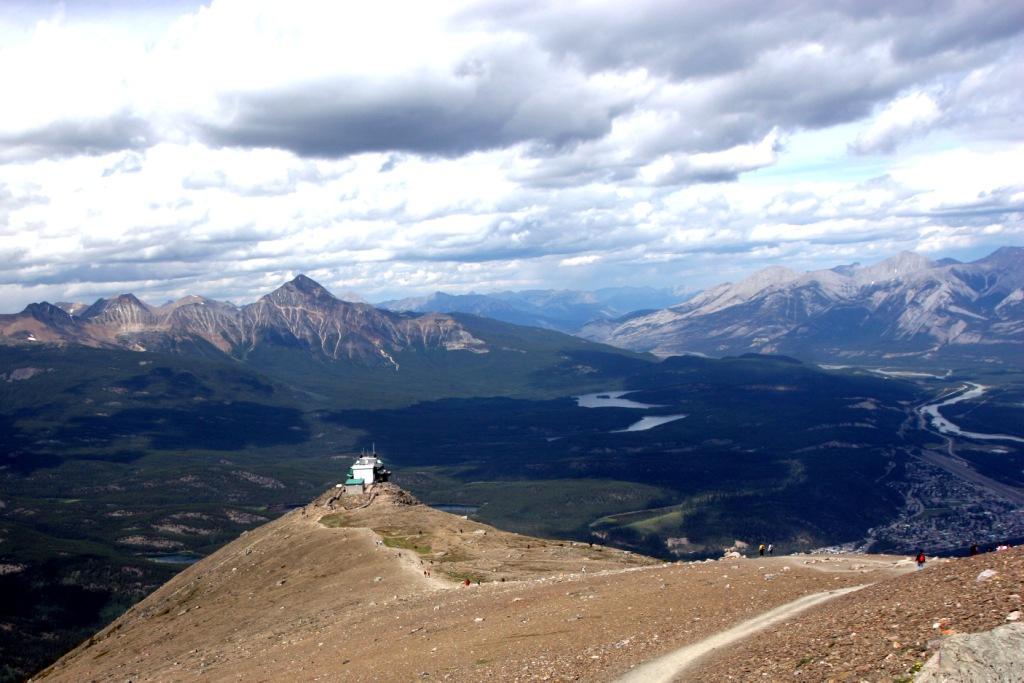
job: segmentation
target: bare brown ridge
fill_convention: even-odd
[[[525,537],[427,507],[393,484],[385,484],[362,496],[339,496],[334,488],[307,506],[248,533],[189,568],[33,679],[43,681],[131,680],[136,681],[246,680],[250,681],[563,680],[614,680],[649,660],[722,631],[786,603],[811,594],[890,579],[908,569],[906,559],[877,556],[815,558],[804,556],[670,563],[599,545]]]

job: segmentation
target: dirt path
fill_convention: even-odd
[[[441,576],[435,576],[432,571],[428,576],[427,571],[428,566],[424,564],[421,558],[415,552],[390,548],[385,545],[383,537],[370,529],[359,529],[364,532],[373,540],[377,552],[392,553],[395,558],[399,560],[401,568],[415,577],[414,581],[426,586],[429,590],[447,590],[458,587],[459,583],[445,579]]]
[[[719,648],[724,647],[789,618],[812,607],[866,587],[871,584],[856,586],[808,595],[787,603],[698,642],[681,648],[635,668],[626,675],[618,679],[618,683],[669,683],[675,680],[701,657]]]

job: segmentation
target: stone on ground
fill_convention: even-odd
[[[1024,624],[1012,623],[982,633],[954,635],[944,640],[937,651],[926,663],[915,679],[915,683],[1002,683],[1019,682],[1024,671]]]

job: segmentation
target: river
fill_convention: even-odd
[[[967,438],[981,440],[998,440],[1024,443],[1024,438],[1002,434],[989,434],[965,431],[940,414],[940,408],[967,400],[973,400],[984,394],[988,387],[972,382],[966,382],[969,388],[950,398],[918,408],[919,413],[931,427],[941,434],[960,436]]]

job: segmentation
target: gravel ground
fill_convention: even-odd
[[[882,581],[895,585],[909,566],[898,557],[777,557],[666,564],[614,549],[518,536],[420,505],[401,491],[390,491],[353,510],[326,509],[328,497],[252,531],[189,568],[36,678],[49,681],[404,681],[441,680],[452,681],[613,680],[642,663],[715,634],[797,598],[822,591]],[[455,578],[477,576],[482,584],[465,586]]]
[[[716,656],[711,656],[686,674],[683,680],[706,681],[877,681],[912,680],[912,671],[931,656],[941,639],[955,633],[971,633],[989,630],[1021,615],[1024,588],[1024,546],[1006,551],[989,553],[971,558],[929,561],[924,570],[872,586],[805,613],[769,631],[760,633]],[[982,572],[996,572],[986,579]]]

